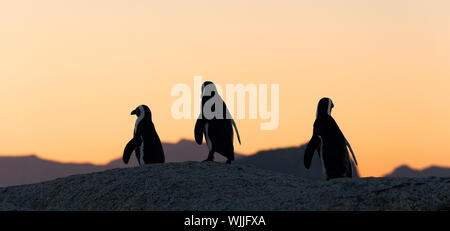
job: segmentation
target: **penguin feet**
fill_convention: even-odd
[[[213,161],[215,159],[213,158],[208,157],[208,158],[202,161],[203,162]]]

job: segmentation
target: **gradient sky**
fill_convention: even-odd
[[[420,169],[429,165],[450,166],[450,41],[450,1],[401,0],[397,1],[337,1],[331,0],[307,1],[189,1],[179,0],[175,1],[47,0],[16,0],[0,2],[0,153],[12,155],[35,153],[44,158],[62,161],[104,163],[121,156],[124,146],[132,136],[135,119],[129,112],[140,104],[148,104],[152,110],[154,122],[161,139],[168,142],[176,142],[182,138],[193,139],[194,120],[174,120],[171,115],[171,105],[178,98],[170,96],[174,84],[183,83],[193,87],[193,76],[199,75],[220,85],[231,83],[280,84],[280,124],[276,131],[259,131],[260,120],[236,120],[242,139],[242,147],[235,143],[236,151],[249,154],[261,149],[299,145],[308,141],[311,135],[318,100],[325,96],[332,98],[335,105],[333,115],[355,151],[362,176],[381,176],[402,163]]]

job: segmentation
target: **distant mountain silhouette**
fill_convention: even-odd
[[[436,166],[432,166],[421,170],[413,169],[406,165],[401,165],[403,166],[398,167],[391,172],[391,173],[386,175],[385,177],[427,177],[431,176],[442,177],[450,177],[450,168],[440,167]]]
[[[293,147],[276,149],[261,151],[253,155],[247,156],[240,159],[236,161],[236,164],[248,164],[253,165],[259,168],[265,169],[277,172],[302,176],[309,179],[318,180],[324,179],[324,176],[320,159],[316,152],[313,157],[310,169],[309,170],[305,168],[303,163],[304,157],[304,153],[306,149],[306,145],[302,145],[298,147]],[[353,170],[357,178],[359,175],[356,169]]]
[[[0,157],[0,187],[15,185],[35,183],[72,175],[102,171],[107,169],[107,166],[103,166],[90,164],[81,164],[63,163],[41,159],[34,155],[29,156],[13,157]]]

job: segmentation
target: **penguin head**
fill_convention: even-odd
[[[139,118],[147,118],[151,120],[151,112],[148,106],[144,105],[141,105],[136,108],[136,109],[131,112],[131,115],[135,115]]]
[[[214,83],[210,81],[205,81],[202,85],[201,92],[202,90],[202,97],[212,97],[216,94],[217,90],[217,89]]]
[[[217,89],[214,83],[210,81],[205,81],[202,85],[201,91],[202,93],[201,97],[203,102],[202,104],[203,106],[203,103],[212,98],[217,94]]]
[[[316,117],[326,115],[330,115],[331,117],[331,111],[334,106],[334,105],[331,99],[325,97],[320,100],[318,104]]]

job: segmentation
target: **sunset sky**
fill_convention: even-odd
[[[0,152],[4,155],[20,155],[34,153],[43,158],[67,162],[89,162],[102,164],[121,156],[124,146],[132,136],[136,117],[129,114],[139,104],[147,104],[153,112],[153,120],[162,142],[176,142],[182,138],[193,139],[194,120],[175,120],[171,115],[171,105],[178,98],[171,95],[172,86],[181,83],[193,87],[193,77],[198,75],[219,85],[232,84],[279,84],[280,100],[279,129],[268,131],[259,130],[262,120],[236,119],[243,145],[235,144],[236,151],[247,155],[263,149],[301,145],[310,139],[318,101],[323,97],[330,97],[336,105],[332,114],[354,149],[362,176],[382,176],[402,163],[418,169],[434,165],[450,167],[450,1],[386,0],[368,1],[354,0],[282,1],[201,0],[152,1],[132,0],[17,0],[0,2]]]

